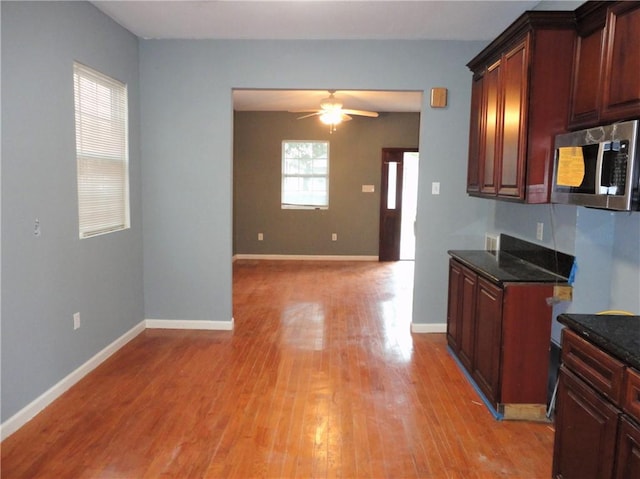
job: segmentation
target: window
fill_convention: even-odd
[[[282,184],[281,207],[302,209],[309,208],[328,208],[329,164],[329,142],[323,141],[289,141],[285,140],[282,144]]]
[[[126,85],[81,64],[74,63],[74,89],[78,199],[79,231],[80,239],[125,229],[130,228],[129,205],[128,150],[128,130],[127,89]]]

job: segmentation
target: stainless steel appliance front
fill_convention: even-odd
[[[571,204],[604,209],[627,211],[640,209],[639,188],[640,161],[638,157],[638,119],[594,128],[572,132],[556,136],[553,181],[551,199],[553,203]]]

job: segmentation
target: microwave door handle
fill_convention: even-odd
[[[596,195],[603,195],[601,194],[608,195],[606,190],[603,194],[602,189],[602,173],[605,145],[609,142],[600,142],[598,148],[598,152],[597,156],[595,181],[596,191]]]

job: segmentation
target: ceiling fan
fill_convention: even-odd
[[[329,97],[321,100],[320,105],[320,109],[310,110],[298,110],[293,112],[314,112],[297,118],[301,119],[318,116],[322,123],[329,125],[330,133],[335,131],[337,125],[344,121],[351,120],[353,115],[375,118],[380,115],[376,112],[362,110],[346,109],[342,109],[343,103],[335,97],[335,90],[328,90]]]

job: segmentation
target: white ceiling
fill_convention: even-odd
[[[140,38],[151,39],[331,39],[394,39],[489,40],[495,37],[523,12],[537,5],[539,1],[483,1],[385,0],[359,1],[295,0],[291,1],[263,0],[254,1],[242,0],[204,1],[180,0],[112,1],[92,1],[98,8]],[[235,110],[268,111],[281,111],[317,108],[322,98],[329,96],[325,91],[259,90],[238,90],[233,92]],[[338,91],[336,96],[343,101],[344,108],[370,110],[382,112],[402,112],[421,111],[421,92]]]
[[[525,10],[533,8],[540,1],[493,1],[377,0],[369,1],[347,0],[338,1],[316,0],[291,0],[287,1],[269,0],[248,1],[242,0],[207,1],[180,0],[149,0],[145,1],[93,1],[92,3],[123,26],[141,38],[223,39],[428,39],[451,40],[488,40],[496,36]]]

